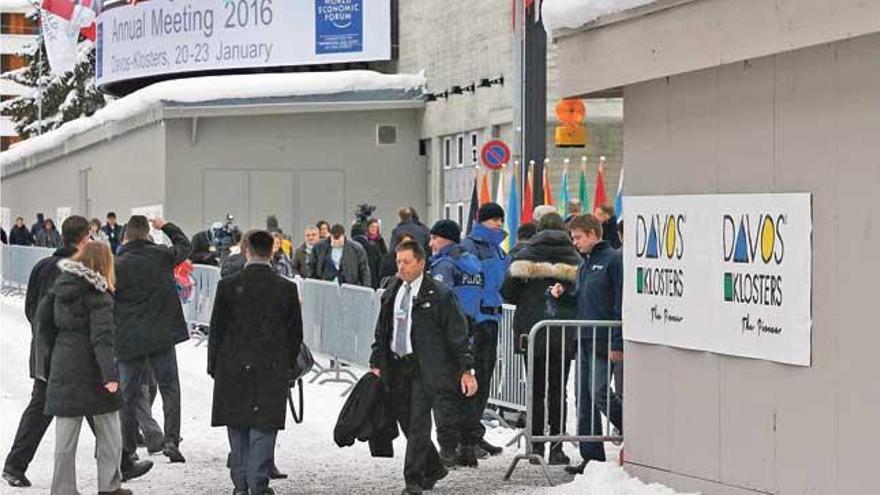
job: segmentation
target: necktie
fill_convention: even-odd
[[[409,331],[409,311],[411,303],[411,285],[408,283],[404,283],[404,290],[400,306],[398,312],[398,323],[395,335],[395,353],[401,357],[409,353],[406,344]]]

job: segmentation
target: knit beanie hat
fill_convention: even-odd
[[[478,214],[478,221],[481,223],[488,220],[496,219],[500,219],[503,221],[505,217],[505,213],[502,207],[496,203],[491,202],[487,203],[480,207]]]
[[[436,222],[430,230],[430,234],[450,240],[455,242],[459,242],[461,238],[461,230],[458,224],[451,220],[447,220],[443,219]]]

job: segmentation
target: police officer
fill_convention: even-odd
[[[430,231],[430,245],[433,255],[430,260],[430,272],[434,279],[452,289],[460,306],[468,321],[469,335],[472,336],[480,308],[483,285],[482,269],[479,259],[464,250],[460,244],[461,230],[458,224],[451,220],[441,220],[436,222]],[[438,397],[434,411],[441,460],[447,468],[457,465],[473,467],[477,466],[476,447],[481,439],[464,421],[467,410],[467,403],[478,399],[464,397],[460,394],[445,394]],[[489,376],[483,383],[488,384]]]
[[[462,244],[465,250],[476,256],[481,262],[484,283],[479,312],[476,319],[473,348],[477,377],[487,385],[493,374],[497,358],[498,327],[501,320],[503,299],[500,290],[506,275],[508,258],[501,245],[508,235],[502,229],[505,213],[502,207],[496,203],[486,203],[478,210],[478,222]],[[483,439],[485,428],[481,423],[482,415],[487,403],[490,387],[484,386],[476,394],[477,399],[468,403],[466,420],[471,433],[480,438],[478,448],[491,455],[499,455],[503,449],[490,444]]]

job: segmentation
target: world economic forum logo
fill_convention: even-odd
[[[786,215],[756,214],[725,214],[722,218],[723,242],[722,261],[732,267],[724,273],[724,300],[728,302],[772,306],[781,306],[783,298],[782,277],[775,268],[783,264],[785,257],[785,241],[784,236],[787,220]]]
[[[637,260],[644,264],[648,260],[658,260],[647,266],[636,266],[636,285],[637,293],[659,296],[682,297],[684,292],[684,272],[679,263],[685,255],[685,233],[686,215],[674,214],[637,215],[634,247]]]

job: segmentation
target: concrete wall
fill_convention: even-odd
[[[398,206],[409,205],[425,210],[427,189],[427,165],[418,155],[418,112],[414,110],[369,111],[199,118],[195,142],[191,141],[193,119],[174,119],[167,122],[167,216],[178,221],[190,232],[207,228],[211,222],[222,220],[230,210],[241,228],[264,226],[266,215],[273,213],[278,216],[281,228],[300,241],[304,226],[323,219],[348,225],[358,204],[367,203],[378,206],[376,214],[385,219],[385,233],[391,233]],[[376,146],[376,124],[394,124],[398,126],[397,145]]]
[[[877,493],[875,446],[880,438],[880,386],[877,379],[876,352],[880,344],[875,312],[875,286],[880,274],[876,254],[880,248],[880,160],[880,111],[880,33],[627,86],[625,87],[625,144],[628,194],[813,192],[813,366],[805,368],[627,342],[626,451],[629,470],[646,479],[666,482],[679,489],[701,489],[704,493],[857,494]]]
[[[95,144],[56,158],[27,172],[2,178],[2,206],[10,208],[12,219],[21,215],[33,223],[36,212],[43,212],[47,218],[55,219],[57,207],[72,207],[72,213],[103,219],[107,211],[116,211],[122,221],[128,217],[131,208],[163,203],[165,190],[165,171],[164,166],[165,130],[159,122],[129,132],[122,136]]]

